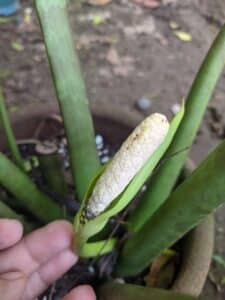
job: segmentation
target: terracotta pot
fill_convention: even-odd
[[[214,225],[213,218],[211,215],[201,224],[197,228],[193,230],[184,238],[183,245],[182,260],[178,274],[171,289],[175,291],[190,295],[197,296],[201,293],[203,287],[206,280],[210,265],[213,250],[214,238]],[[141,121],[142,117],[139,113],[107,103],[103,104],[102,103],[91,107],[94,117],[96,130],[110,140],[114,144],[121,144],[132,129],[135,126]],[[57,134],[61,127],[60,122],[54,117],[58,112],[57,106],[45,105],[31,105],[30,107],[26,107],[26,111],[22,111],[12,116],[12,123],[17,139],[26,139],[33,138],[38,126],[42,128],[40,136],[43,139],[51,135]],[[5,141],[2,133],[0,130],[0,145],[1,149],[4,149]],[[44,120],[48,120],[46,124]]]

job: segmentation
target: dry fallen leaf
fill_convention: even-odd
[[[179,30],[175,30],[174,33],[174,35],[182,41],[187,42],[193,41],[192,40],[192,35],[186,32]]]
[[[91,5],[98,6],[102,6],[107,4],[111,2],[113,0],[87,0],[87,3]]]
[[[108,52],[106,56],[106,59],[110,64],[115,65],[120,65],[121,62],[120,59],[119,55],[117,51],[114,47],[111,47]]]
[[[174,21],[170,21],[169,23],[169,27],[173,30],[176,30],[180,28],[179,24]]]
[[[24,47],[21,43],[16,41],[12,41],[11,44],[11,46],[14,50],[19,52],[24,51]]]

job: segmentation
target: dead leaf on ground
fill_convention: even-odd
[[[184,31],[178,30],[174,30],[173,32],[175,36],[179,39],[184,42],[188,42],[192,41],[192,35]]]
[[[114,47],[111,47],[106,55],[106,59],[110,64],[115,65],[120,65],[121,61],[119,55],[117,51]]]
[[[11,46],[14,50],[19,52],[24,51],[24,47],[21,43],[16,41],[12,41],[11,44]]]
[[[156,28],[155,21],[153,17],[148,17],[148,18],[144,20],[141,24],[137,24],[134,26],[128,26],[123,28],[124,34],[130,37],[134,37],[137,35],[143,34],[150,35],[148,34],[153,34],[156,32]]]
[[[162,0],[162,4],[165,5],[171,5],[172,3],[172,5],[177,3],[179,1],[177,0]]]
[[[170,21],[169,23],[169,27],[173,30],[178,30],[180,27],[178,23],[174,21]]]
[[[161,4],[156,0],[134,0],[135,3],[144,7],[153,9],[156,8],[160,7]]]
[[[87,0],[86,2],[91,5],[98,6],[102,6],[107,4],[111,2],[113,0]]]
[[[106,36],[94,35],[84,34],[80,36],[77,42],[77,49],[88,48],[89,48],[95,44],[109,45],[116,44],[117,42],[117,38],[114,36]]]
[[[134,72],[134,67],[131,65],[123,63],[122,65],[118,66],[115,67],[114,70],[113,69],[115,75],[122,77],[127,77],[133,70]]]
[[[117,51],[114,47],[111,47],[108,51],[106,55],[106,59],[113,67],[113,73],[118,76],[123,77],[127,77],[130,73],[134,71],[134,58],[133,58],[129,56],[120,57]]]

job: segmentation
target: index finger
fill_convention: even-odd
[[[23,229],[22,225],[19,221],[15,220],[5,219],[0,219],[0,250],[2,250],[10,247],[16,244],[22,237],[23,233]]]

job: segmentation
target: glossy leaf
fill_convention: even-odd
[[[18,203],[26,209],[39,220],[45,223],[58,219],[63,218],[62,210],[60,208],[53,200],[42,192],[37,187],[28,176],[9,160],[5,155],[0,152],[0,184],[5,188],[17,199]]]
[[[96,173],[100,166],[98,155],[96,148],[95,141],[94,132],[91,115],[89,109],[85,86],[81,72],[78,57],[75,51],[74,42],[70,30],[68,16],[66,10],[66,5],[68,1],[64,0],[35,0],[39,20],[42,28],[49,61],[52,72],[60,109],[63,120],[67,138],[73,178],[79,200],[82,200],[84,196],[91,179]]]

